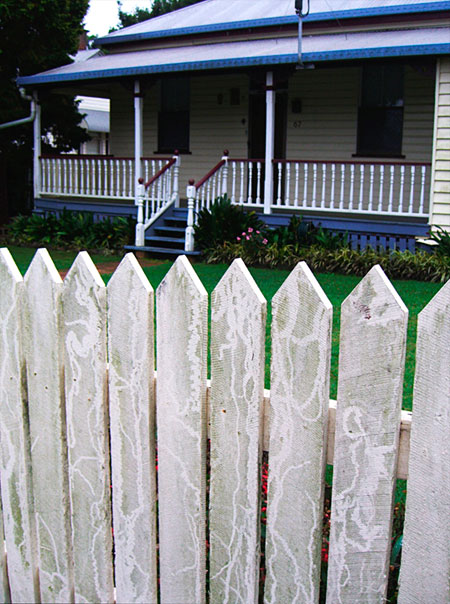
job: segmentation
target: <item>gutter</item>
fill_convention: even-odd
[[[35,99],[25,94],[24,88],[20,88],[19,90],[22,98],[31,102],[30,113],[28,117],[13,121],[0,124],[0,130],[3,129],[28,123],[33,122],[35,118],[36,114],[36,109],[37,103]]]

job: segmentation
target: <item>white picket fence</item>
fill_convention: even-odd
[[[260,556],[260,484],[262,449],[269,451],[269,468],[264,599],[265,603],[318,603],[320,585],[324,468],[335,452],[327,597],[327,603],[384,603],[388,574],[395,477],[404,475],[410,445],[407,505],[399,603],[449,603],[450,366],[450,282],[445,285],[419,316],[411,442],[401,442],[401,404],[408,311],[379,267],[373,268],[342,305],[337,411],[328,402],[332,306],[304,262],[295,268],[273,299],[271,391],[264,391],[264,347],[267,303],[241,260],[234,261],[211,296],[211,382],[207,382],[208,294],[186,258],[180,256],[156,291],[156,354],[154,350],[154,292],[135,258],[127,254],[106,288],[88,254],[81,252],[63,283],[46,251],[39,250],[23,279],[7,249],[0,252],[0,414],[1,462],[0,595],[1,602],[119,602],[204,604],[208,585],[210,603],[258,603]]]

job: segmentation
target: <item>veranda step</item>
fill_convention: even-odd
[[[154,228],[154,231],[159,233],[160,232],[164,232],[176,234],[181,235],[179,236],[184,237],[185,232],[185,228],[179,227],[170,226],[166,226],[162,225],[163,226],[158,226]]]
[[[162,243],[166,243],[170,244],[177,245],[182,248],[184,247],[185,239],[184,237],[180,238],[171,237],[165,236],[151,236],[146,238],[146,241],[151,242]]]

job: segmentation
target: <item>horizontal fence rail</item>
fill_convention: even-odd
[[[408,478],[399,603],[430,602],[441,604],[448,602],[448,475],[449,393],[450,281],[419,315],[413,413],[400,412],[408,311],[379,266],[372,268],[342,305],[337,402],[328,404],[333,307],[305,263],[298,263],[272,300],[270,392],[264,390],[267,303],[241,259],[233,263],[215,289],[209,305],[207,292],[185,256],[179,257],[155,292],[132,254],[126,255],[106,287],[87,253],[80,253],[63,282],[46,250],[38,250],[23,279],[7,248],[0,249],[0,480],[0,596],[3,602],[205,603],[318,602],[321,588],[327,603],[385,602],[389,571],[395,477]],[[329,561],[321,567],[325,463],[334,463]],[[207,380],[209,310],[211,314],[211,379]],[[261,491],[262,464],[268,477],[267,494]]]
[[[321,161],[274,160],[274,188],[276,196],[272,206],[274,210],[284,208],[316,210],[331,212],[344,212],[356,214],[370,214],[400,216],[428,217],[431,170],[431,164],[388,163],[370,162],[343,162]]]
[[[49,195],[102,199],[135,200],[135,159],[130,157],[116,157],[66,154],[57,156],[44,156],[40,157],[41,171],[41,195]],[[171,158],[142,158],[143,172],[146,181],[156,174]]]

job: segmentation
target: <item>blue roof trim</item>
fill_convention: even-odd
[[[107,36],[97,39],[94,44],[95,47],[142,40],[219,31],[227,31],[248,28],[255,28],[291,24],[295,24],[299,21],[296,15],[292,16],[229,22],[205,25],[131,34],[126,34],[114,36]],[[433,12],[444,10],[450,10],[450,0],[442,0],[430,3],[422,3],[414,5],[400,5],[385,7],[377,7],[339,11],[330,11],[316,14],[312,14],[305,18],[305,22],[311,22],[341,19],[372,17],[370,16],[385,16],[399,14]]]
[[[116,68],[86,72],[76,72],[64,74],[40,74],[33,76],[27,76],[19,77],[17,81],[18,85],[33,85],[82,80],[87,80],[126,76],[141,75],[151,73],[159,73],[202,70],[222,68],[296,63],[298,58],[297,54],[284,54],[261,57],[246,57],[231,59],[210,60],[191,62]],[[377,48],[329,51],[305,53],[303,57],[304,62],[309,63],[314,62],[370,58],[450,54],[450,43],[396,47],[383,47]]]

